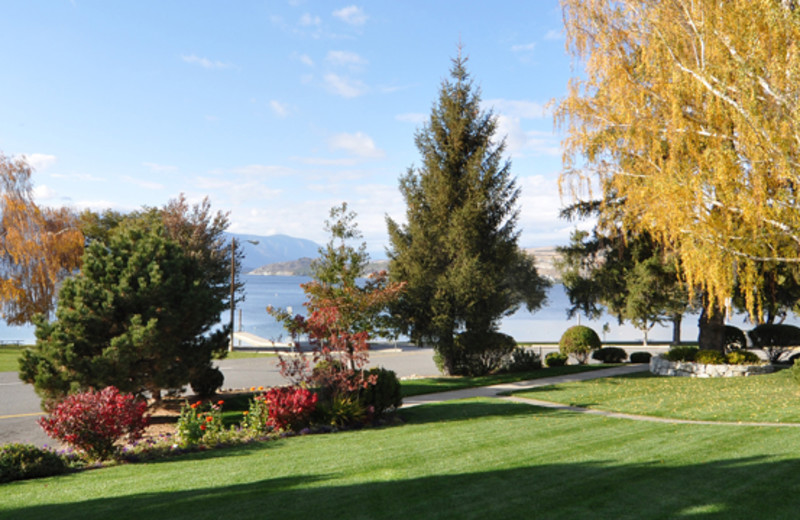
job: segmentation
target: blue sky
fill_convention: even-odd
[[[411,166],[421,164],[413,136],[427,118],[461,41],[474,82],[481,88],[484,105],[498,116],[500,133],[507,136],[507,154],[521,190],[520,245],[527,247],[566,243],[572,225],[559,220],[558,174],[561,166],[559,143],[546,103],[564,96],[572,65],[564,49],[560,6],[556,0],[496,1],[417,0],[369,2],[290,0],[219,2],[191,1],[0,1],[3,14],[0,49],[4,80],[0,84],[0,151],[11,156],[25,154],[34,167],[37,198],[43,205],[125,210],[160,205],[184,192],[191,202],[209,196],[215,210],[230,211],[231,232],[267,235],[280,233],[324,242],[323,222],[331,206],[347,201],[358,214],[358,223],[375,258],[387,244],[385,215],[403,221],[406,206],[398,190],[398,178]]]

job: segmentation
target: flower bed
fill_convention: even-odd
[[[660,356],[653,356],[650,362],[650,372],[656,375],[665,376],[706,378],[719,377],[740,377],[765,374],[773,372],[775,368],[771,365],[765,364],[737,365],[727,364],[706,364],[684,361],[670,361]]]

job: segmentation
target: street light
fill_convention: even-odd
[[[235,237],[232,237],[231,242],[231,271],[230,294],[230,342],[228,351],[232,352],[234,348],[234,330],[235,302]],[[254,245],[258,245],[260,241],[256,240],[245,240]]]

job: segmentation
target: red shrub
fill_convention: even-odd
[[[49,437],[60,440],[75,448],[84,452],[91,458],[106,459],[116,452],[115,442],[126,438],[131,441],[140,438],[148,422],[148,418],[145,414],[147,404],[130,394],[121,394],[117,388],[110,386],[99,392],[91,391],[68,396],[56,406],[48,417],[43,417],[38,421]]]
[[[289,430],[296,431],[308,425],[310,418],[316,407],[317,395],[304,388],[287,386],[271,388],[264,396],[268,409],[267,425],[277,430]]]

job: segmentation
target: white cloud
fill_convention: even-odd
[[[204,68],[209,69],[220,69],[231,68],[233,65],[218,61],[213,61],[203,57],[199,57],[193,54],[191,55],[181,55],[182,60],[187,63],[199,65]]]
[[[57,159],[55,155],[42,154],[38,153],[32,153],[34,154],[25,155],[24,157],[29,166],[35,170],[40,171],[44,170],[55,164]]]
[[[510,49],[514,52],[531,52],[535,50],[536,43],[529,43],[527,44],[523,44],[513,45]]]
[[[149,169],[154,172],[164,173],[167,172],[174,172],[178,170],[177,166],[165,165],[161,165],[156,163],[144,162],[142,164]]]
[[[423,113],[406,113],[402,114],[395,115],[395,119],[401,122],[404,122],[417,124],[421,124],[426,122],[428,118],[428,115]]]
[[[344,133],[336,134],[329,139],[329,146],[333,151],[341,150],[360,158],[371,159],[382,158],[385,154],[383,150],[377,148],[373,140],[367,135],[361,132],[354,133],[356,134]]]
[[[325,59],[330,63],[337,66],[346,66],[352,68],[359,68],[368,63],[367,60],[356,53],[347,51],[329,51]]]
[[[368,17],[360,7],[351,4],[350,6],[334,11],[333,16],[350,25],[357,26],[363,25],[367,21]]]
[[[286,117],[289,113],[289,109],[287,105],[280,102],[276,100],[271,100],[269,104],[271,108],[276,115],[281,118]]]
[[[297,59],[302,63],[310,67],[314,67],[314,62],[312,58],[309,55],[305,54],[299,54],[298,56],[297,54]]]
[[[321,25],[321,18],[318,16],[314,16],[308,13],[304,13],[300,19],[300,25],[305,26],[317,26]]]
[[[324,75],[324,80],[329,89],[336,94],[346,98],[353,98],[358,97],[366,93],[368,89],[361,81],[343,77],[332,73]]]
[[[52,189],[45,185],[36,185],[33,189],[33,195],[35,200],[40,201],[45,201],[52,200],[57,198],[57,193]]]

